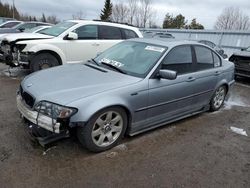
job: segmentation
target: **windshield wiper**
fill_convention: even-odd
[[[100,66],[100,64],[93,58],[91,58],[91,61],[95,63],[96,65]]]
[[[101,64],[103,64],[114,69],[119,72],[124,74],[128,74],[126,72],[111,64],[105,62],[101,62]]]

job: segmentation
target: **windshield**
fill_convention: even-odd
[[[45,30],[44,30],[37,32],[43,34],[57,37],[58,36],[68,29],[75,25],[77,23],[71,22],[64,22],[60,23],[49,28]]]
[[[95,58],[95,61],[99,63],[103,63],[102,67],[106,65],[104,64],[109,64],[118,68],[127,74],[138,77],[145,77],[151,69],[163,54],[166,51],[167,47],[158,46],[153,44],[149,44],[141,42],[128,41],[124,41],[114,46]]]
[[[249,47],[244,50],[250,52],[250,47]]]

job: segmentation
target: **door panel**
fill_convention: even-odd
[[[70,63],[75,63],[84,62],[90,59],[95,57],[100,50],[100,45],[96,45],[97,41],[98,40],[69,40],[66,42],[67,50],[67,62]]]
[[[192,104],[194,93],[193,87],[195,86],[197,80],[190,81],[191,74],[179,75],[176,80],[156,79],[149,79],[149,108],[148,112],[149,118],[149,122],[153,123],[169,120],[185,114],[189,113],[193,111]]]

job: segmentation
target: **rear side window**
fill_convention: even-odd
[[[11,22],[7,23],[4,25],[0,27],[2,28],[11,28],[20,23],[21,22]]]
[[[213,52],[214,66],[214,67],[218,67],[221,66],[221,60],[217,54]]]
[[[201,46],[195,46],[194,49],[195,49],[197,64],[195,66],[197,71],[202,70],[209,69],[214,67],[214,62],[212,52],[211,50],[205,47]]]
[[[134,31],[126,29],[122,29],[124,33],[125,37],[125,39],[138,38],[138,36]]]
[[[98,34],[98,30],[96,25],[85,25],[87,26],[82,26],[74,30],[74,32],[78,34],[78,39],[81,40],[93,39],[97,39]]]
[[[192,55],[191,46],[187,45],[183,46],[179,46],[172,49],[164,59],[162,64],[162,68],[165,69],[177,71],[178,74],[183,74],[193,72],[192,57]]]
[[[99,26],[99,39],[117,40],[121,40],[122,38],[121,30],[119,28],[108,26]]]

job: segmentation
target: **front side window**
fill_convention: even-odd
[[[120,29],[116,27],[106,26],[99,26],[99,39],[115,40],[121,40],[122,38],[121,30]]]
[[[183,46],[179,46],[172,49],[167,55],[164,59],[162,63],[162,69],[166,69],[176,71],[178,75],[182,74],[189,73],[193,71],[192,57],[192,53],[191,48],[189,45],[185,45]]]
[[[55,37],[60,35],[61,34],[65,31],[72,27],[73,26],[77,24],[73,22],[63,22],[61,23],[60,23],[49,28],[45,30],[38,32],[39,33],[52,36],[56,36]]]
[[[195,46],[194,49],[195,49],[196,59],[197,60],[196,69],[197,71],[202,70],[204,70],[209,69],[214,67],[214,64],[212,52],[211,50],[205,47],[201,46]]]
[[[145,77],[152,68],[157,62],[159,59],[164,53],[166,51],[167,47],[158,46],[158,45],[149,44],[141,42],[128,41],[124,41],[112,47],[94,59],[102,66],[107,67],[105,64],[109,64],[118,68],[127,74],[130,75],[138,77]]]
[[[82,26],[73,31],[74,32],[78,34],[78,39],[82,40],[86,39],[84,40],[89,39],[97,39],[98,35],[98,30],[96,25],[85,25],[87,26]]]

